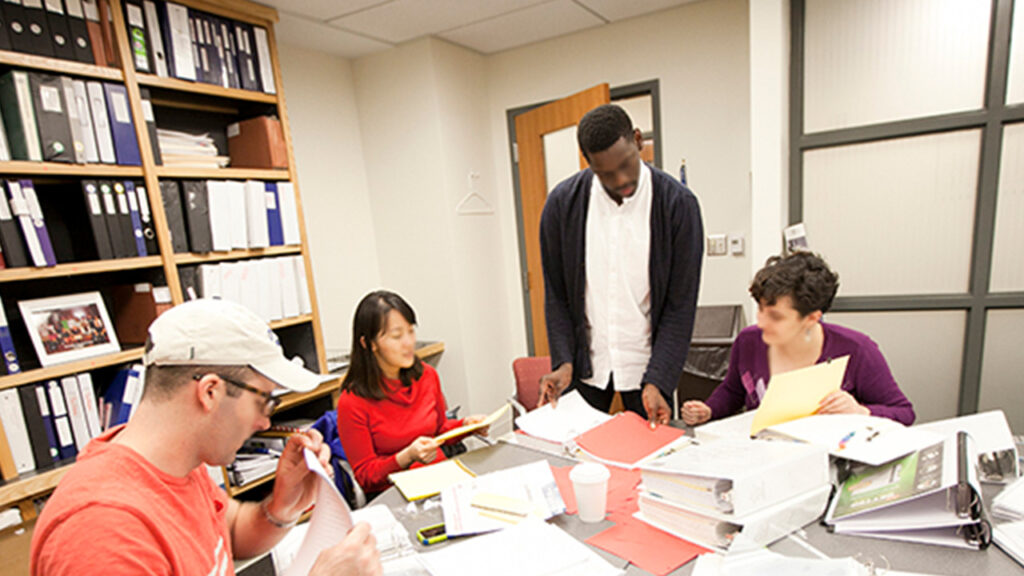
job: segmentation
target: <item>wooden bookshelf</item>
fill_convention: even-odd
[[[271,321],[269,324],[272,329],[277,329],[308,323],[312,321],[312,315],[308,314]]]
[[[174,259],[178,265],[197,264],[222,261],[298,254],[302,252],[301,246],[276,246],[260,249],[242,249],[223,252],[175,254]]]
[[[8,268],[0,270],[0,283],[45,279],[139,269],[160,267],[163,259],[159,256],[141,257],[60,264],[50,267],[26,267]]]
[[[142,359],[144,350],[141,346],[115,353],[43,368],[34,369],[10,375],[0,376],[0,390],[12,387],[51,379],[60,378],[68,375],[91,371],[100,368],[138,361]],[[0,506],[5,502],[0,498]]]
[[[157,176],[161,178],[172,178],[179,179],[184,178],[226,180],[290,180],[290,175],[288,170],[266,169],[231,168],[186,168],[163,166],[156,166],[155,171]]]
[[[125,166],[105,164],[74,164],[51,162],[14,161],[0,162],[0,174],[13,174],[31,176],[62,176],[96,178],[139,178],[143,176],[143,168],[135,166]]]
[[[70,470],[71,463],[41,472],[37,472],[24,478],[0,484],[0,503],[10,503],[22,501],[43,495],[53,490],[66,473]]]
[[[262,92],[224,87],[174,78],[161,77],[149,74],[137,73],[136,77],[139,85],[150,87],[176,91],[191,94],[198,94],[231,100],[262,103],[277,105],[277,95]]]
[[[121,68],[102,67],[78,62],[51,58],[15,52],[0,50],[0,65],[16,68],[27,68],[46,72],[121,82],[124,82],[124,74]]]

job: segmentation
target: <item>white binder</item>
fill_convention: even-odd
[[[72,430],[74,434],[76,446],[79,452],[82,452],[91,439],[90,431],[86,420],[84,404],[79,390],[77,378],[73,375],[62,378],[60,382],[66,401]]]
[[[89,81],[86,85],[92,119],[92,123],[97,141],[99,160],[103,163],[116,164],[116,157],[103,87],[99,81]]]
[[[20,401],[16,388],[0,389],[0,423],[3,427],[15,465],[17,472],[21,474],[34,470],[36,466]]]

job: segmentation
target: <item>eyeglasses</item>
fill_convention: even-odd
[[[249,391],[262,397],[264,401],[263,408],[263,415],[268,417],[272,415],[275,410],[280,404],[282,399],[281,397],[272,395],[272,393],[264,391],[242,382],[227,378],[221,375],[217,374],[218,378],[232,385],[244,390]],[[193,379],[199,381],[202,377],[202,375],[194,375]]]

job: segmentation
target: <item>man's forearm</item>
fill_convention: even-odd
[[[233,554],[237,558],[251,558],[267,552],[287,534],[291,527],[292,518],[280,518],[273,516],[273,512],[267,512],[259,502],[238,502],[238,507],[230,530]]]

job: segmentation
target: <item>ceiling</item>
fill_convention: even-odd
[[[426,36],[435,36],[484,54],[490,54],[688,3],[695,0],[257,0],[278,10],[280,20],[275,29],[280,42],[318,50],[350,58],[355,58],[382,51],[407,41]]]

